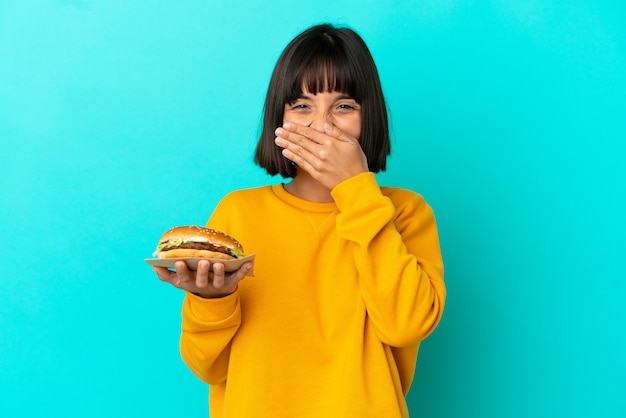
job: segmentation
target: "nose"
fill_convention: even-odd
[[[313,116],[313,118],[309,126],[314,129],[320,132],[324,132],[324,127],[325,123],[330,122],[330,116],[325,112],[316,112]]]

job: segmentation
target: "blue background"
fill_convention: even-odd
[[[393,154],[379,182],[420,191],[437,211],[449,296],[442,324],[423,345],[408,403],[414,417],[626,417],[624,222],[626,111],[626,9],[622,1],[485,0],[260,2],[162,1],[0,0],[0,237],[0,416],[198,417],[207,415],[207,388],[187,370],[178,356],[181,293],[159,282],[145,263],[163,230],[175,224],[204,223],[220,198],[230,190],[275,182],[252,163],[266,87],[277,56],[291,38],[311,24],[325,21],[354,27],[369,44],[380,72],[392,119]]]

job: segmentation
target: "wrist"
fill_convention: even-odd
[[[205,299],[217,299],[226,297],[231,295],[236,292],[238,287],[236,286],[233,288],[235,289],[222,291],[216,292],[218,291],[206,292],[192,292],[190,291],[188,292],[198,297]]]

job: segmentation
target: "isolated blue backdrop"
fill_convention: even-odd
[[[204,223],[221,196],[230,190],[281,181],[264,175],[252,162],[265,90],[277,56],[291,38],[309,25],[324,21],[352,26],[366,39],[378,64],[392,117],[393,155],[379,182],[421,192],[437,212],[450,298],[440,327],[423,345],[408,403],[414,417],[624,417],[626,377],[624,238],[626,75],[626,12],[622,1],[483,0],[261,2],[76,0],[0,1],[0,257],[0,416],[129,417],[207,416],[207,388],[184,367],[178,353],[181,293],[159,282],[142,259],[149,257],[161,232],[174,224]]]

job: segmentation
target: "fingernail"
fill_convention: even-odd
[[[325,121],[324,127],[325,131],[331,131],[332,129],[332,125],[330,123],[326,122]]]
[[[280,138],[276,137],[278,138],[275,138],[275,144],[280,146],[283,145],[284,141]]]
[[[283,134],[283,129],[279,127],[279,129],[278,127],[275,131],[275,135],[279,136]]]
[[[283,123],[283,127],[286,129],[291,129],[292,127],[293,126],[289,123],[285,123],[284,125]]]

